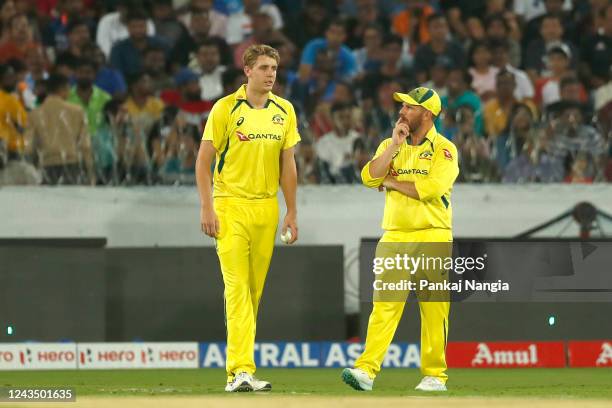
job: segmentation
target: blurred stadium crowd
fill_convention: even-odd
[[[241,53],[252,43],[266,43],[278,49],[281,59],[274,91],[295,105],[303,141],[296,150],[300,184],[359,183],[359,172],[383,139],[389,137],[399,109],[391,95],[421,85],[433,88],[442,96],[443,111],[436,121],[438,130],[458,146],[462,182],[553,182],[584,183],[612,181],[612,0],[277,0],[108,0],[0,0],[0,185],[25,184],[153,185],[194,183],[195,160],[203,127],[214,102],[246,82],[241,65]]]

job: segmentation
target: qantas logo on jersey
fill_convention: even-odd
[[[453,160],[453,157],[451,153],[448,149],[443,149],[443,151],[445,159],[449,160]]]
[[[239,140],[244,142],[245,141],[250,141],[256,139],[273,140],[280,141],[282,137],[280,136],[282,135],[270,134],[271,133],[265,134],[258,134],[250,133],[247,135],[239,131],[236,131],[236,134]]]
[[[411,174],[428,175],[428,170],[424,169],[395,169],[391,168],[389,174],[395,177],[406,174],[409,175]]]

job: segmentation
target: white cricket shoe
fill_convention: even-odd
[[[425,376],[421,381],[415,388],[415,390],[424,391],[448,391],[445,385],[442,381],[435,377],[429,376]]]
[[[227,383],[225,389],[226,392],[250,392],[254,390],[253,381],[253,377],[249,374],[245,372],[240,372],[234,377],[233,381]]]
[[[356,368],[345,368],[342,372],[342,378],[343,382],[347,384],[356,390],[361,391],[372,391],[374,381],[369,376],[366,372],[360,369]]]
[[[260,392],[266,392],[271,391],[272,387],[271,383],[267,381],[263,380],[260,380],[254,377],[253,378],[252,383],[253,391]]]

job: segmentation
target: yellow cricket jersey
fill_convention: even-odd
[[[214,197],[233,197],[251,199],[256,199],[276,197],[279,185],[280,173],[280,159],[281,151],[293,147],[301,140],[297,130],[297,121],[294,109],[290,102],[271,93],[264,108],[260,109],[252,108],[246,98],[246,85],[242,85],[236,92],[221,99],[215,103],[207,120],[202,140],[211,140],[217,152],[214,173]]]
[[[26,127],[27,117],[26,111],[17,97],[0,89],[0,139],[4,139],[8,152],[23,152],[24,148],[24,139],[21,132]]]
[[[416,147],[407,143],[403,144],[394,155],[389,172],[400,181],[414,182],[421,200],[416,200],[396,191],[387,191],[382,228],[387,231],[402,231],[409,232],[428,229],[452,229],[451,189],[454,182],[459,173],[457,151],[455,145],[436,131],[435,126],[431,127],[422,143]],[[369,187],[379,187],[385,178],[372,178],[369,169],[370,161],[362,170],[362,178],[363,184]],[[373,160],[382,154],[392,142],[390,138],[383,141],[378,148]]]

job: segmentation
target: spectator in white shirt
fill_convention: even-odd
[[[333,130],[322,136],[315,144],[315,151],[318,158],[320,170],[321,183],[338,184],[353,183],[358,182],[359,178],[357,178],[354,155],[356,142],[360,139],[360,135],[354,128],[353,110],[351,104],[341,103],[335,103],[331,108],[333,123]]]
[[[126,18],[129,9],[142,8],[142,5],[136,0],[120,0],[117,4],[117,11],[108,13],[101,18],[98,24],[96,37],[96,41],[108,59],[112,48],[116,43],[129,37]],[[151,19],[147,19],[147,36],[155,36],[155,28]]]
[[[491,53],[488,42],[484,41],[478,41],[473,43],[469,52],[469,63],[470,67],[468,71],[472,78],[471,86],[484,102],[490,98],[495,96],[496,90],[496,79],[499,69],[491,64]]]
[[[490,48],[492,55],[492,62],[500,71],[505,70],[512,73],[515,78],[516,86],[514,91],[514,95],[517,100],[529,99],[533,99],[535,94],[534,87],[527,73],[510,65],[510,46],[507,40],[495,40],[490,42]]]
[[[524,22],[527,22],[546,13],[545,0],[514,0],[514,13],[518,15]],[[572,9],[572,0],[564,0],[563,5],[563,10],[568,11]]]
[[[201,99],[207,101],[213,101],[223,95],[223,90],[222,74],[226,71],[226,67],[220,64],[221,58],[219,47],[217,42],[212,39],[207,39],[200,43],[197,50],[196,55],[197,67],[193,70],[200,75],[199,83],[201,91]]]

